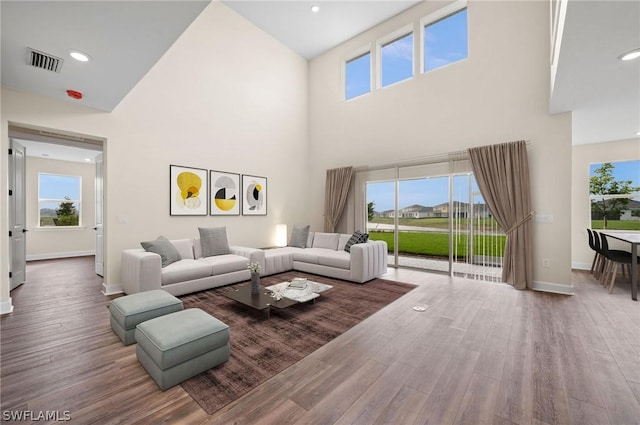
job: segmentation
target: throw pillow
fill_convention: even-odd
[[[200,239],[202,250],[202,256],[207,257],[227,254],[231,254],[227,238],[226,227],[218,227],[214,228],[199,228]]]
[[[294,225],[288,245],[289,246],[293,247],[306,248],[307,244],[307,241],[309,233],[310,225],[302,226]]]
[[[163,268],[182,259],[176,247],[164,236],[159,236],[156,240],[152,241],[141,242],[141,246],[148,252],[156,253],[156,254],[160,255]]]
[[[336,233],[324,233],[316,232],[314,236],[313,244],[313,248],[322,248],[326,249],[337,250],[339,239],[339,235]]]
[[[313,243],[315,232],[311,232],[310,230],[309,235],[306,243],[306,247],[307,247],[311,248],[313,245]]]
[[[346,244],[350,239],[352,235],[348,234],[340,234],[339,237],[339,241],[337,249],[339,251],[343,251],[346,245]]]
[[[344,249],[346,252],[350,252],[351,246],[355,244],[364,243],[368,241],[369,234],[358,231],[355,231],[349,240],[346,244]]]

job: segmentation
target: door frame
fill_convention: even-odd
[[[42,127],[38,127],[19,123],[8,122],[8,139],[22,139],[46,143],[63,145],[72,147],[89,148],[101,151],[102,155],[103,168],[102,181],[103,188],[102,193],[103,197],[102,201],[103,211],[103,229],[106,230],[106,192],[107,178],[106,165],[107,161],[106,148],[106,139],[95,136]],[[102,249],[103,257],[103,263],[107,264],[106,233],[103,238],[103,245]],[[106,272],[103,276],[106,283]],[[105,288],[107,284],[102,284]]]

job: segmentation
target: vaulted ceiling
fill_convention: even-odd
[[[88,106],[103,111],[112,111],[208,4],[210,1],[4,1],[0,2],[1,14],[1,85]],[[627,50],[640,47],[640,1],[587,1],[569,0],[556,82],[550,105],[550,112],[573,111],[573,144],[598,142],[633,138],[640,129],[640,59],[626,64],[617,60],[617,56]],[[227,0],[223,2],[305,58],[310,59],[375,25],[415,5],[416,1],[261,1]],[[28,64],[28,47],[63,60],[59,72],[40,69]],[[71,50],[80,50],[92,56],[89,62],[77,62],[68,55]],[[79,101],[67,96],[67,89],[83,92],[83,98]],[[312,13],[310,7],[315,4],[320,6],[319,13]]]

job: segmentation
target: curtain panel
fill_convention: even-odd
[[[528,160],[525,141],[518,141],[509,143],[479,147],[469,149],[469,154],[477,184],[492,214],[507,235],[504,257],[502,280],[512,285],[517,289],[530,288],[533,282],[532,277],[532,263],[531,218],[534,214],[531,210],[531,197]]]
[[[326,175],[325,198],[324,215],[325,219],[324,232],[334,232],[342,214],[348,196],[353,174],[353,167],[343,167],[341,168],[327,170]]]

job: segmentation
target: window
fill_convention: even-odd
[[[426,23],[423,28],[423,72],[427,72],[438,68],[461,60],[467,58],[468,54],[467,21],[467,14],[466,3],[461,3],[457,2],[452,5],[453,9],[445,8],[435,14],[431,15],[422,21]],[[441,16],[446,13],[446,16]]]
[[[411,32],[382,45],[380,50],[381,64],[381,87],[385,87],[394,83],[405,80],[413,76],[413,33]]]
[[[345,99],[350,99],[371,92],[371,55],[369,51],[363,54],[345,62]]]
[[[591,215],[591,228],[596,229],[621,230],[633,231],[640,230],[640,160],[633,161],[609,162],[590,164],[590,193]]]
[[[80,226],[81,198],[81,177],[43,173],[39,173],[38,178],[39,183],[38,200],[39,211],[38,215],[40,227],[63,226]]]

